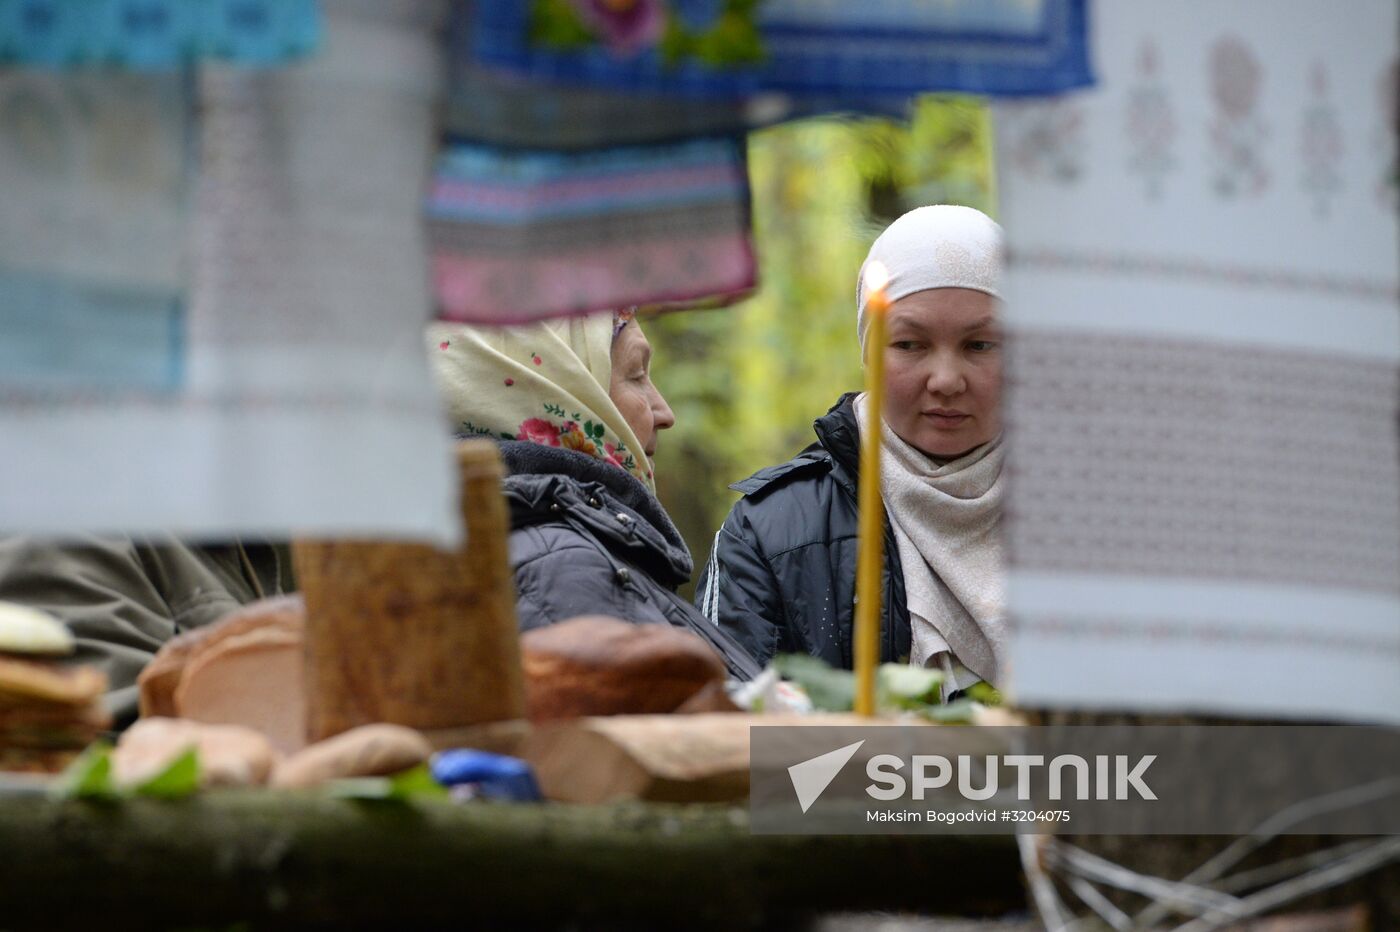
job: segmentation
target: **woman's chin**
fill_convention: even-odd
[[[886,421],[896,435],[925,455],[936,459],[947,460],[959,458],[993,439],[995,434],[988,436],[982,425],[969,419],[956,428],[944,428],[931,424],[925,419],[911,423],[896,424]]]
[[[958,458],[968,453],[986,441],[975,437],[963,436],[950,436],[946,434],[936,434],[932,436],[920,436],[910,443],[927,456],[939,459],[949,460]]]

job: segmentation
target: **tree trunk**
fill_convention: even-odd
[[[1009,836],[750,836],[746,810],[734,807],[629,804],[601,807],[535,805],[361,802],[306,794],[228,791],[175,802],[137,800],[108,804],[21,799],[0,800],[0,919],[5,928],[152,928],[195,924],[216,926],[241,921],[265,926],[554,926],[565,924],[709,925],[730,928],[768,926],[819,911],[870,909],[994,915],[1025,908],[1014,841]]]

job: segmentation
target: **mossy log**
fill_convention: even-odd
[[[305,794],[228,791],[180,801],[59,802],[30,798],[0,800],[0,928],[103,928],[224,927],[237,921],[254,927],[535,927],[591,925],[769,927],[816,912],[854,909],[909,910],[989,916],[1026,908],[1013,838],[1002,836],[751,836],[746,809],[725,806],[636,804],[593,806],[365,802]]]

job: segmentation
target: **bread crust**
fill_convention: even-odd
[[[535,722],[587,716],[673,712],[707,684],[725,681],[724,661],[703,639],[680,628],[659,624],[633,624],[603,616],[582,616],[528,632],[520,639],[526,684],[527,716]]]

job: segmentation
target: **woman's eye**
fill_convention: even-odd
[[[999,345],[996,341],[980,340],[975,341],[970,341],[967,345],[969,349],[974,352],[989,352],[996,349]]]
[[[904,340],[902,341],[896,341],[891,344],[891,347],[899,351],[906,352],[916,350],[919,344],[914,341]]]

